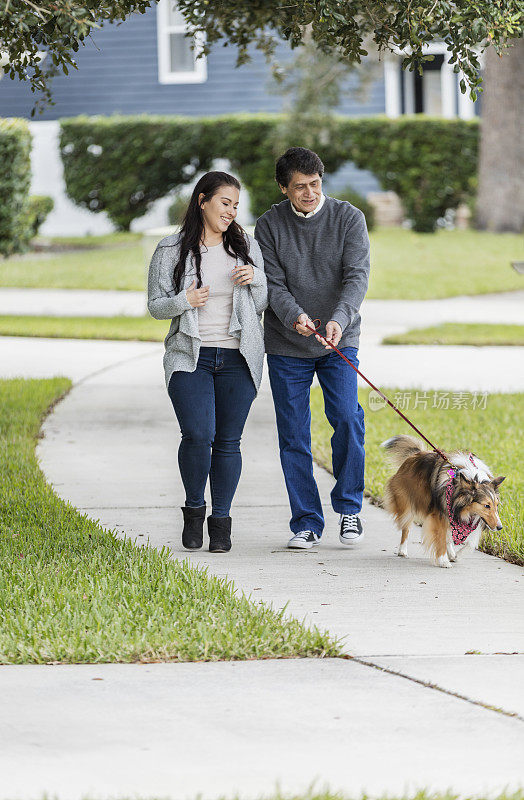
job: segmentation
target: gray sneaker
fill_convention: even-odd
[[[353,545],[358,543],[363,539],[364,535],[361,520],[357,514],[340,514],[340,526],[339,541],[345,545]]]
[[[311,530],[303,530],[293,535],[293,536],[288,542],[288,548],[295,549],[309,549],[316,545],[318,545],[320,541],[320,537]]]

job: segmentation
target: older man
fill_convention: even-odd
[[[276,180],[287,199],[275,205],[257,220],[255,235],[263,254],[269,290],[269,307],[265,313],[265,343],[277,422],[281,461],[291,508],[289,547],[295,549],[311,548],[319,543],[324,527],[322,504],[314,477],[311,444],[310,386],[316,373],[323,392],[326,415],[334,430],[331,440],[333,471],[336,482],[331,494],[332,507],[339,516],[339,541],[345,545],[353,545],[362,539],[363,533],[360,517],[364,485],[364,412],[358,402],[356,373],[331,349],[322,345],[306,326],[317,317],[325,324],[325,337],[356,366],[360,331],[360,306],[367,290],[370,266],[368,233],[363,213],[349,203],[325,196],[322,191],[323,164],[317,153],[295,146],[279,158],[276,164]]]

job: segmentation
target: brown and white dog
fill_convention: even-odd
[[[474,549],[478,545],[481,534],[485,528],[500,530],[502,526],[497,511],[499,501],[498,486],[504,481],[504,476],[494,478],[486,464],[476,457],[464,451],[444,453],[455,469],[450,500],[450,507],[453,520],[475,526],[458,552],[453,542],[445,489],[450,480],[450,464],[444,461],[436,452],[426,450],[420,441],[408,435],[397,435],[382,444],[388,457],[399,470],[387,481],[384,498],[386,509],[392,514],[401,533],[398,556],[407,557],[407,542],[410,526],[414,521],[422,524],[422,537],[424,546],[438,567],[450,567],[459,552],[467,547]]]

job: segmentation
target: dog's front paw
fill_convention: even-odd
[[[400,544],[397,554],[399,557],[408,558],[407,542],[403,544]]]
[[[449,568],[451,567],[451,563],[447,555],[448,554],[441,556],[437,557],[436,564],[437,566],[443,568]]]

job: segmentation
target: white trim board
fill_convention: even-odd
[[[196,57],[202,50],[204,39],[203,34],[195,33],[194,71],[172,71],[170,61],[170,35],[174,33],[182,34],[187,32],[187,26],[180,24],[170,24],[169,15],[169,4],[176,5],[172,0],[159,0],[157,7],[157,43],[158,65],[158,79],[160,84],[183,84],[202,83],[207,80],[207,60],[205,56]]]
[[[424,48],[425,54],[444,56],[444,61],[440,71],[442,118],[452,118],[471,119],[475,118],[475,106],[468,94],[461,94],[459,86],[460,79],[464,77],[462,72],[455,73],[449,61],[450,54],[445,42],[433,42]],[[385,102],[385,112],[388,117],[393,118],[406,114],[411,114],[415,112],[414,97],[413,73],[408,71],[402,76],[400,70],[401,59],[407,54],[398,48],[394,48],[395,52],[387,55],[384,62]],[[402,112],[402,99],[401,80],[404,80],[404,112]],[[456,109],[457,105],[456,99],[458,95],[458,114]]]

